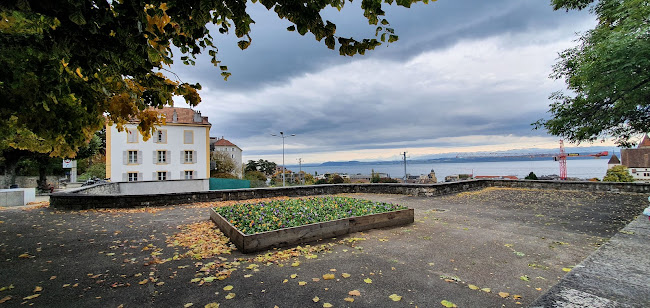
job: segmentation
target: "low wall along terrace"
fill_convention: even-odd
[[[614,192],[650,193],[650,184],[636,183],[588,182],[509,180],[473,180],[447,183],[427,184],[337,184],[266,188],[240,189],[230,190],[208,191],[207,179],[179,184],[184,180],[172,181],[156,181],[146,182],[138,189],[128,183],[112,183],[98,184],[69,192],[55,193],[50,196],[50,207],[65,209],[113,208],[125,208],[143,206],[159,206],[184,204],[196,202],[203,202],[233,200],[241,200],[285,196],[301,196],[328,195],[344,193],[402,194],[418,196],[437,196],[490,187],[530,188],[541,189]],[[180,190],[188,187],[194,190],[189,192]]]

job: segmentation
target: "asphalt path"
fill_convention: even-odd
[[[645,195],[525,189],[489,188],[483,190],[439,197],[416,197],[404,195],[351,194],[347,196],[398,203],[415,209],[415,223],[407,226],[373,230],[285,249],[276,249],[258,254],[241,254],[226,243],[205,248],[206,243],[222,237],[216,236],[205,237],[206,232],[216,232],[209,221],[209,207],[228,205],[223,203],[183,205],[170,207],[123,210],[59,211],[41,205],[0,209],[0,305],[10,307],[202,307],[217,303],[222,307],[337,307],[442,307],[454,304],[460,307],[519,307],[531,304],[639,214],[647,203]]]

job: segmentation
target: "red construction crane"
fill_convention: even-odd
[[[567,180],[567,171],[566,158],[569,157],[585,156],[589,156],[597,158],[604,156],[608,156],[608,151],[605,151],[594,154],[590,154],[582,155],[578,153],[566,153],[564,147],[563,140],[560,140],[560,153],[553,159],[559,162],[560,172],[560,180]]]

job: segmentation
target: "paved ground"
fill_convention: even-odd
[[[416,208],[416,222],[409,226],[369,231],[288,250],[273,250],[263,255],[244,255],[229,248],[215,232],[208,220],[208,204],[114,211],[55,211],[45,207],[7,208],[0,210],[0,305],[11,306],[64,307],[181,307],[193,304],[194,308],[217,302],[223,307],[323,307],[326,302],[338,307],[443,307],[441,301],[448,301],[460,307],[510,307],[527,306],[557,283],[561,278],[639,214],[647,203],[645,195],[493,188],[449,196],[432,198],[397,195],[351,195],[355,197],[393,202]],[[402,297],[396,302],[388,297],[394,294]],[[326,280],[324,274],[334,274],[334,279]],[[361,295],[348,295],[355,290]]]

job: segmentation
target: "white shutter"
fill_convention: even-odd
[[[166,180],[171,180],[171,172],[166,172]]]
[[[123,151],[123,163],[125,166],[128,162],[128,151]]]
[[[197,161],[197,151],[193,151],[192,154],[192,163],[196,163]]]
[[[163,143],[167,143],[167,132],[165,129],[163,132],[162,130],[162,135]]]
[[[157,152],[158,151],[153,151],[153,162],[154,164],[158,163]]]
[[[123,173],[122,176],[122,181],[124,182],[128,181],[128,175],[127,173]]]
[[[142,155],[143,157],[142,151],[137,151],[137,164],[142,164]]]
[[[139,181],[143,181],[144,179],[143,180],[143,175],[142,173],[138,173],[137,177],[138,176],[137,180]]]
[[[184,151],[181,150],[180,153],[180,163],[183,164],[185,162],[184,159],[185,158],[184,153],[185,155]]]
[[[171,151],[166,151],[166,158],[165,163],[169,164],[170,162],[171,164]]]

